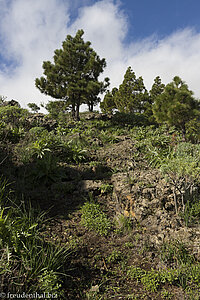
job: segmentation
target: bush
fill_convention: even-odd
[[[112,119],[112,123],[114,124],[123,125],[140,126],[144,125],[149,125],[149,121],[148,120],[144,115],[135,113],[126,113],[119,112],[115,113]]]
[[[47,186],[53,184],[51,183],[59,182],[66,177],[64,170],[60,167],[58,165],[58,160],[55,156],[50,153],[46,153],[43,157],[39,158],[36,160],[34,165],[30,171],[27,176],[32,183],[33,181],[33,184],[39,184],[37,183],[43,184]]]
[[[7,124],[11,124],[15,127],[25,126],[24,125],[25,123],[25,119],[29,114],[28,110],[20,108],[16,106],[0,106],[0,117],[1,121],[5,122]]]
[[[52,288],[51,292],[57,293],[60,297],[62,294],[63,276],[61,276],[61,272],[66,274],[65,263],[67,263],[69,258],[69,249],[55,246],[55,245],[45,240],[42,234],[45,222],[47,221],[45,214],[33,208],[30,203],[26,205],[24,201],[19,207],[8,198],[9,193],[6,181],[1,179],[0,184],[0,253],[0,275],[1,273],[0,281],[1,291],[5,293],[22,293],[25,291],[26,293],[38,291],[39,292],[46,292],[50,287]],[[8,200],[10,204],[8,207]],[[7,201],[7,207],[5,204]]]
[[[172,285],[176,285],[180,286],[184,289],[189,289],[190,288],[194,290],[198,291],[200,276],[200,264],[195,264],[189,265],[182,265],[177,269],[159,270],[159,271],[152,269],[149,272],[139,267],[131,266],[126,274],[132,279],[136,279],[138,283],[139,281],[144,285],[145,289],[150,291],[155,292],[163,285],[166,283]]]
[[[86,202],[83,206],[81,210],[82,214],[82,223],[87,229],[96,231],[98,233],[101,235],[108,235],[109,232],[111,228],[111,223],[104,212],[102,212],[102,211],[99,204],[92,203]]]
[[[35,140],[36,138],[43,137],[47,135],[48,135],[48,131],[43,127],[35,126],[37,127],[32,127],[29,131],[29,136],[30,134],[29,138]]]
[[[190,143],[179,143],[169,156],[164,159],[161,164],[161,172],[165,175],[167,180],[170,181],[173,186],[174,190],[174,197],[176,213],[178,213],[178,199],[177,197],[180,193],[181,197],[182,207],[184,213],[186,203],[192,200],[195,194],[195,190],[200,182],[200,165],[199,161],[200,147],[199,145],[193,145]]]
[[[169,131],[166,126],[154,127],[156,126],[151,126],[147,127],[136,127],[131,130],[132,138],[137,141],[136,146],[138,151],[143,155],[145,159],[149,164],[150,166],[155,167],[159,167],[166,158],[170,154],[172,150],[176,145],[179,140],[179,134],[172,127]],[[176,140],[174,142],[174,136],[176,136]]]

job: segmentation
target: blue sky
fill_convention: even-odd
[[[163,37],[169,35],[174,31],[183,29],[187,27],[194,27],[198,30],[200,30],[200,20],[199,16],[200,8],[200,1],[196,0],[170,0],[166,1],[162,0],[139,0],[141,1],[133,0],[121,1],[123,8],[128,17],[129,22],[130,26],[129,31],[129,35],[133,38],[140,39],[146,37],[153,34],[157,34],[158,36]]]
[[[200,20],[199,16],[200,2],[196,0],[170,0],[166,1],[160,0],[103,0],[97,1],[91,0],[0,0],[0,95],[6,96],[10,99],[17,99],[24,107],[29,102],[47,102],[50,98],[41,94],[34,86],[34,78],[42,76],[42,61],[47,60],[52,60],[54,50],[60,47],[67,34],[74,35],[78,29],[83,28],[85,32],[84,39],[91,41],[93,47],[100,56],[106,58],[107,64],[103,77],[109,76],[111,80],[111,87],[117,86],[122,82],[124,74],[128,66],[132,67],[137,76],[143,76],[146,87],[150,89],[155,77],[159,75],[164,83],[168,83],[177,75],[186,81],[197,97],[200,97],[199,79],[200,71]]]

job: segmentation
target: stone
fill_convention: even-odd
[[[101,192],[102,181],[100,180],[84,180],[80,181],[80,182],[78,186],[80,191],[83,192],[92,192],[96,194],[100,194]]]

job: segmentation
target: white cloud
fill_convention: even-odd
[[[131,66],[137,76],[143,76],[147,88],[150,89],[153,83],[154,78],[159,75],[165,84],[172,81],[173,77],[177,75],[187,82],[190,88],[194,91],[196,96],[200,97],[199,83],[200,57],[200,34],[190,27],[173,33],[169,36],[162,39],[155,35],[149,37],[138,41],[129,41],[129,45],[125,40],[127,40],[128,28],[130,26],[129,21],[121,10],[120,5],[114,4],[114,1],[105,0],[98,2],[92,6],[86,7],[81,10],[78,18],[74,23],[71,28],[74,33],[79,28],[85,29],[85,39],[92,41],[92,45],[99,55],[106,58],[107,64],[107,68],[102,76],[110,76],[112,86],[118,86],[122,81],[127,67]]]
[[[101,57],[106,57],[107,60],[114,60],[119,58],[123,58],[123,41],[126,36],[128,27],[126,17],[120,9],[119,5],[113,3],[113,1],[106,0],[100,1],[95,4],[91,6],[87,6],[81,9],[78,19],[74,23],[71,28],[74,33],[80,28],[84,29],[85,33],[85,39],[92,41],[92,45]]]
[[[1,69],[0,74],[0,94],[20,101],[22,105],[32,102],[39,103],[49,98],[40,93],[34,86],[34,79],[42,75],[42,62],[45,60],[52,60],[54,50],[61,47],[61,43],[65,38],[68,33],[74,35],[77,29],[83,28],[85,32],[84,39],[92,41],[92,46],[101,57],[105,57],[107,62],[107,67],[103,75],[110,77],[112,86],[117,86],[122,82],[124,74],[129,64],[135,72],[137,76],[143,76],[145,83],[149,90],[157,74],[161,77],[164,83],[170,82],[175,75],[179,75],[182,79],[186,81],[191,89],[200,97],[199,84],[200,56],[200,34],[193,29],[187,28],[174,33],[167,37],[160,39],[155,36],[137,42],[130,40],[127,45],[128,26],[130,26],[129,21],[121,9],[120,5],[113,0],[106,0],[98,1],[84,0],[84,4],[79,0],[71,7],[71,0],[0,0],[0,39],[2,40],[0,52],[10,63],[14,62],[14,65],[8,66]],[[70,19],[70,11],[80,6],[76,20]]]
[[[134,48],[134,42],[131,46],[129,50],[129,58],[128,63],[135,69],[138,74],[143,76],[148,88],[150,88],[152,84],[153,79],[158,75],[162,78],[165,84],[172,81],[173,77],[177,75],[181,77],[185,81],[189,84],[190,89],[192,89],[199,98],[200,94],[199,85],[198,81],[200,66],[200,55],[199,51],[200,43],[200,33],[194,32],[196,31],[190,28],[183,29],[185,30],[178,31],[163,39],[162,40],[154,39],[152,41],[146,42],[145,46],[136,56],[131,56],[131,47]]]
[[[59,46],[66,36],[66,32],[67,24],[69,21],[68,4],[55,0],[26,0],[10,1],[10,4],[5,5],[7,0],[0,1],[0,11],[3,6],[5,12],[1,19],[1,34],[3,42],[1,52],[4,56],[5,59],[14,61],[15,68],[10,67],[0,73],[0,93],[7,96],[18,100],[23,104],[34,101],[39,103],[41,99],[47,99],[34,87],[34,79],[42,74],[42,69],[41,65],[44,60],[52,59],[53,51]]]

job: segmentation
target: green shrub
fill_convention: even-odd
[[[160,166],[165,159],[169,156],[173,148],[173,138],[172,134],[175,132],[174,128],[167,130],[166,126],[161,126],[157,128],[154,126],[151,126],[147,127],[136,127],[131,130],[131,134],[133,138],[133,139],[137,141],[136,144],[137,152],[141,153],[150,166],[155,167],[160,167]],[[177,134],[178,135],[177,140],[179,140],[179,135]]]
[[[122,260],[123,260],[124,255],[123,254],[121,251],[117,250],[113,250],[111,254],[106,258],[106,262],[110,264],[113,264],[118,262]]]
[[[5,122],[5,124],[9,124],[15,127],[20,127],[25,125],[25,120],[26,118],[29,114],[28,110],[20,108],[16,106],[0,106],[0,117],[1,121]]]
[[[124,233],[131,232],[133,229],[133,222],[130,217],[125,216],[122,214],[121,214],[116,218],[115,223],[116,228],[115,231],[117,233]]]
[[[43,293],[49,293],[55,297],[61,296],[61,294],[63,294],[61,282],[59,277],[56,272],[55,272],[52,270],[48,271],[50,270],[45,269],[43,273],[39,276],[39,284],[40,288]]]
[[[175,285],[181,286],[184,290],[190,288],[197,291],[199,287],[200,273],[200,264],[194,264],[190,265],[181,265],[179,268],[175,269],[162,270],[158,271],[152,269],[149,271],[147,271],[138,267],[133,266],[129,267],[127,274],[129,278],[138,280],[136,282],[140,282],[144,285],[145,289],[150,291],[155,292],[163,285],[167,283],[171,285]]]
[[[96,231],[98,234],[103,235],[108,235],[109,232],[111,228],[111,222],[106,215],[101,209],[99,204],[92,203],[88,202],[86,202],[81,209],[82,215],[81,220],[82,218],[82,223],[87,229]]]
[[[173,185],[174,191],[174,195],[175,209],[178,214],[178,195],[181,195],[181,202],[183,213],[185,210],[185,206],[187,202],[192,200],[195,194],[195,190],[200,182],[200,165],[199,161],[200,147],[199,145],[193,145],[190,143],[180,143],[161,163],[161,172],[165,175],[167,180]]]
[[[186,123],[186,140],[191,142],[194,143],[198,143],[200,140],[200,122],[197,118],[193,119]]]
[[[109,193],[111,193],[113,189],[113,185],[107,184],[103,184],[100,186],[100,190],[102,194]]]
[[[114,124],[123,125],[140,126],[147,125],[149,124],[148,117],[147,119],[144,115],[135,113],[129,113],[117,112],[117,114],[116,112],[112,118],[112,123]]]
[[[118,142],[120,140],[116,137],[116,133],[111,133],[107,130],[101,130],[100,135],[99,133],[99,137],[103,144],[104,143],[109,143],[113,144]]]
[[[164,243],[161,247],[161,251],[160,253],[162,261],[168,264],[175,264],[177,267],[177,265],[186,264],[191,264],[195,261],[193,256],[191,255],[190,255],[189,251],[185,245],[177,240],[173,241]]]
[[[43,127],[35,126],[37,127],[32,127],[29,131],[30,139],[36,140],[34,139],[39,138],[46,136],[47,134],[48,136],[48,131]]]
[[[200,219],[200,200],[198,199],[198,195],[197,197],[194,197],[193,201],[188,201],[185,206],[185,210],[184,211],[183,216],[186,226],[188,226],[195,223],[199,223]]]
[[[19,207],[11,201],[9,207],[2,204],[6,201],[2,200],[0,204],[0,275],[1,273],[0,284],[4,291],[13,293],[32,292],[39,291],[43,292],[51,288],[53,292],[57,293],[61,296],[62,288],[62,277],[61,272],[66,274],[67,269],[64,269],[69,257],[69,249],[67,248],[58,247],[44,239],[42,233],[46,219],[45,214],[34,209],[30,204],[28,205],[23,201]],[[5,182],[1,181],[0,190],[0,196],[7,197],[8,192],[5,192]]]
[[[58,165],[58,159],[51,153],[47,153],[42,157],[37,159],[31,170],[29,171],[27,176],[33,183],[34,184],[38,184],[38,183],[46,185],[51,185],[52,183],[59,182],[63,179],[66,178],[65,172],[64,172],[63,168]]]
[[[66,143],[67,154],[66,161],[69,162],[74,162],[78,164],[78,163],[86,161],[88,157],[87,152],[88,154],[87,150],[82,147],[81,143],[80,143],[76,141],[70,140],[70,141]]]

